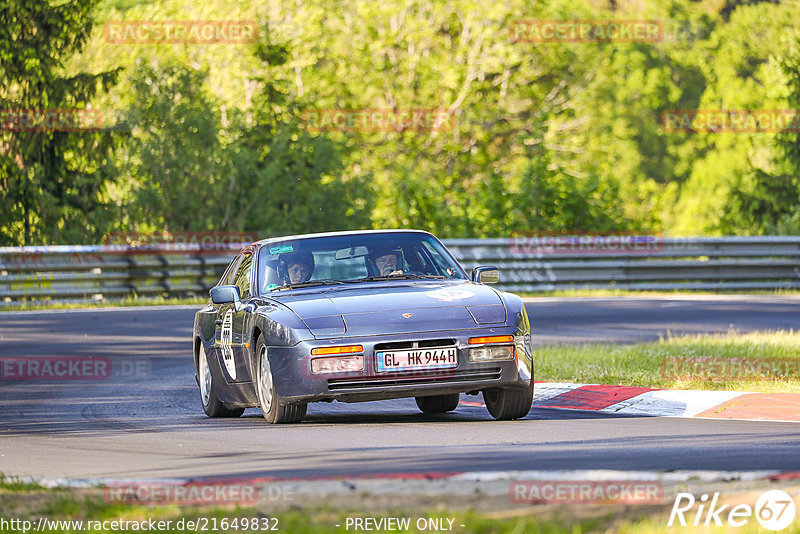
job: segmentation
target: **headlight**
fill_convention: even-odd
[[[364,370],[364,355],[346,356],[336,357],[316,358],[311,360],[311,370],[313,374],[328,373],[356,372]]]
[[[504,360],[514,360],[515,356],[515,350],[513,345],[503,345],[493,346],[488,346],[469,348],[469,362],[476,362],[499,361]]]

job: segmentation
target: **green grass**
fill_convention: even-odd
[[[49,302],[22,303],[0,306],[0,314],[4,311],[18,311],[41,310],[98,308],[113,307],[151,306],[172,305],[192,305],[201,306],[208,302],[208,297],[193,297],[181,298],[159,297],[145,297],[129,296],[121,299],[96,301],[89,301],[69,303]]]
[[[10,477],[0,473],[0,491],[5,492],[21,492],[39,489],[43,489],[42,486],[37,483],[23,481],[16,477]]]
[[[377,510],[367,511],[358,508],[358,498],[354,498],[353,506],[349,509],[333,508],[315,500],[306,507],[293,506],[287,509],[271,510],[265,507],[238,507],[150,506],[106,503],[99,488],[87,490],[62,489],[48,490],[31,487],[22,493],[0,488],[0,517],[32,521],[35,526],[41,516],[53,521],[84,521],[84,529],[52,528],[39,532],[112,532],[107,530],[86,528],[88,521],[121,521],[170,520],[172,527],[158,532],[194,532],[199,529],[176,529],[177,521],[205,521],[209,532],[255,532],[249,529],[221,528],[223,518],[229,523],[235,518],[262,518],[277,518],[277,531],[300,534],[337,533],[347,532],[345,525],[348,517],[409,517],[414,522],[421,518],[453,518],[454,532],[470,534],[497,533],[533,533],[554,534],[562,532],[604,532],[613,520],[612,514],[604,511],[596,517],[576,518],[561,512],[549,513],[542,517],[529,514],[481,513],[469,510],[447,511],[432,504],[427,511],[403,509]],[[362,500],[363,508],[370,508],[370,499],[366,496]],[[22,530],[10,528],[5,531],[18,532]],[[120,529],[113,532],[136,531]],[[419,532],[414,527],[407,532]],[[217,529],[210,528],[216,523]]]
[[[32,525],[27,532],[75,533],[80,532],[145,532],[134,528],[97,528],[86,522],[123,521],[171,521],[171,527],[149,532],[284,532],[300,534],[367,532],[346,526],[347,518],[409,518],[413,526],[420,519],[452,519],[452,532],[462,534],[505,534],[612,533],[645,534],[665,532],[706,532],[690,527],[665,528],[673,500],[668,496],[661,504],[633,505],[601,503],[587,504],[512,504],[506,495],[486,495],[480,499],[486,503],[477,510],[464,505],[464,497],[443,493],[435,497],[421,499],[386,495],[378,496],[363,492],[347,496],[345,506],[339,496],[321,495],[285,503],[266,500],[247,507],[229,505],[225,507],[129,504],[107,502],[102,487],[46,489],[35,485],[21,487],[13,483],[11,489],[0,483],[0,519],[30,521]],[[759,492],[770,487],[755,488],[748,485],[720,488],[730,501],[754,503]],[[260,525],[265,520],[277,529],[221,528],[224,520],[230,525],[235,518],[251,520],[258,517]],[[55,521],[82,521],[81,527],[62,525],[35,531],[39,518]],[[762,531],[754,519],[746,527],[720,530],[745,534]],[[781,533],[800,534],[800,522],[796,522]],[[189,528],[186,522],[199,520],[206,528]],[[781,487],[793,495],[797,493],[797,485]],[[408,529],[395,532],[437,532],[433,530],[422,531],[412,527]],[[19,528],[5,526],[3,532],[23,532]],[[185,528],[177,529],[177,523],[182,520]],[[11,480],[0,475],[0,480]]]
[[[800,331],[779,330],[740,334],[734,331],[722,334],[670,336],[655,342],[629,345],[599,344],[544,346],[536,351],[534,360],[537,380],[581,382],[674,389],[694,389],[769,392],[800,392]]]
[[[434,500],[424,510],[399,506],[381,509],[373,508],[369,495],[353,496],[352,504],[345,507],[334,507],[324,503],[325,499],[313,499],[301,505],[272,509],[267,503],[248,507],[192,507],[109,504],[104,501],[101,489],[77,490],[64,488],[47,490],[31,488],[20,495],[0,488],[0,518],[31,521],[29,532],[34,532],[40,516],[52,521],[83,521],[80,529],[63,525],[37,531],[58,533],[97,532],[115,533],[145,531],[132,528],[102,529],[102,521],[170,521],[170,527],[153,532],[288,532],[294,534],[321,534],[365,531],[346,527],[347,518],[410,518],[411,529],[396,532],[433,532],[437,530],[419,530],[414,526],[418,520],[427,518],[443,520],[452,519],[452,532],[467,534],[511,534],[610,533],[645,534],[665,532],[696,532],[705,530],[688,527],[665,527],[672,502],[647,506],[613,505],[529,505],[519,506],[499,505],[490,511],[479,511],[468,509],[450,509]],[[240,528],[221,528],[224,520],[229,526],[235,518],[251,520],[258,517],[259,523],[275,526],[275,530]],[[743,528],[713,530],[746,534],[763,531],[753,519]],[[796,522],[782,532],[786,534],[800,534],[800,523]],[[187,527],[189,521],[206,525],[205,529]],[[20,528],[4,528],[9,532],[23,532]],[[178,521],[183,521],[184,528],[177,528]],[[96,522],[101,522],[100,528],[93,528]],[[370,530],[376,532],[390,532],[386,530]]]

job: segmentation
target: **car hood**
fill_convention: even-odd
[[[352,284],[291,291],[269,297],[289,307],[304,322],[315,337],[360,336],[465,329],[474,328],[478,325],[501,324],[506,322],[506,311],[500,296],[488,286],[469,282],[457,283],[436,283],[424,281],[399,281]]]

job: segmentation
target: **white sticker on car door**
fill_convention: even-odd
[[[220,339],[221,350],[226,369],[232,380],[236,380],[236,366],[233,353],[232,324],[232,310],[228,310],[224,317],[221,330]]]

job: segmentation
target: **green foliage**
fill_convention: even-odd
[[[206,74],[181,64],[158,65],[141,62],[130,76],[134,99],[125,116],[132,130],[131,140],[127,147],[125,173],[135,185],[134,194],[136,202],[131,205],[127,220],[142,221],[152,229],[196,231],[208,228],[219,222],[214,217],[218,200],[223,190],[222,178],[229,174],[230,166],[223,158],[223,147],[220,137],[220,114],[214,98],[205,87]]]
[[[115,143],[114,134],[100,131],[59,131],[55,127],[23,127],[0,128],[0,244],[58,243],[83,240],[102,231],[106,220],[100,193],[105,182],[113,178],[107,171],[107,158]],[[11,0],[0,5],[0,108],[19,115],[44,110],[87,108],[96,94],[108,90],[115,82],[118,72],[115,68],[98,74],[66,72],[64,66],[70,57],[80,52],[89,35],[96,0],[78,0],[69,3],[32,0]]]
[[[296,126],[301,121],[302,103],[293,99],[282,83],[267,75],[260,77],[250,110],[231,109],[223,118],[221,101],[208,90],[208,72],[191,67],[173,58],[162,64],[155,59],[146,62],[140,58],[127,81],[133,91],[125,116],[132,130],[131,140],[122,159],[126,164],[124,171],[134,185],[131,195],[135,201],[124,209],[123,224],[135,224],[140,230],[199,231],[210,229],[256,231],[268,235],[326,229],[356,228],[369,225],[368,213],[357,205],[368,194],[361,179],[343,176],[340,148],[328,138],[312,135]],[[285,63],[287,51],[284,46],[261,40],[253,52],[263,63],[266,72]]]
[[[447,237],[504,236],[517,232],[620,231],[680,234],[800,233],[798,179],[800,172],[800,133],[707,133],[666,131],[658,119],[665,110],[800,109],[800,23],[793,2],[667,0],[659,3],[513,0],[488,6],[471,0],[318,1],[313,3],[209,2],[106,0],[63,3],[14,0],[0,30],[0,95],[3,106],[94,106],[118,111],[122,126],[112,133],[0,133],[0,240],[10,243],[33,242],[87,241],[107,231],[249,230],[265,235],[367,227],[419,227]],[[105,21],[180,20],[255,20],[260,24],[259,40],[250,44],[119,45],[104,41]],[[513,40],[510,29],[518,19],[614,19],[655,19],[663,23],[664,37],[658,42],[536,43]],[[396,112],[421,109],[438,111],[449,119],[445,128],[310,128],[304,116],[329,110]],[[44,32],[22,31],[26,17],[37,20]],[[106,94],[118,68],[126,75]],[[102,72],[98,75],[66,76],[72,72]]]
[[[523,190],[518,200],[516,219],[522,222],[523,227],[542,233],[549,231],[564,231],[603,232],[621,229],[623,222],[621,202],[618,189],[614,183],[605,183],[595,175],[581,176],[573,176],[561,170],[551,168],[544,156],[532,160],[523,174]]]
[[[0,493],[5,492],[20,492],[43,489],[41,485],[37,482],[21,480],[20,478],[6,475],[0,472]]]
[[[774,181],[765,185],[770,188],[763,192],[763,186],[755,199],[760,200],[759,207],[769,210],[769,217],[765,217],[767,225],[766,230],[772,233],[800,235],[800,129],[779,135],[780,148],[784,160],[783,165],[784,173],[774,177]],[[796,39],[791,42],[789,51],[782,59],[780,66],[786,81],[788,95],[787,99],[788,107],[800,111],[800,39]]]
[[[779,134],[761,131],[761,133],[702,134],[693,142],[704,151],[696,153],[676,209],[684,209],[676,217],[675,226],[685,233],[723,234],[757,234],[778,231],[777,222],[798,198],[787,187],[794,179],[780,148]],[[701,43],[705,60],[702,66],[707,85],[698,107],[702,109],[765,110],[799,109],[788,98],[787,80],[781,68],[781,64],[800,34],[795,7],[788,4],[757,3],[738,7],[729,13],[727,24],[717,23],[707,40]]]
[[[371,193],[363,177],[346,174],[342,160],[345,147],[323,135],[314,135],[301,127],[303,112],[308,108],[304,100],[292,94],[288,86],[274,71],[285,67],[289,52],[285,46],[267,40],[258,42],[255,54],[263,63],[264,74],[259,78],[259,89],[253,97],[252,119],[238,115],[235,153],[232,157],[235,185],[231,185],[225,205],[239,229],[262,231],[269,235],[370,227],[369,211],[365,207]]]

